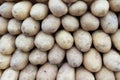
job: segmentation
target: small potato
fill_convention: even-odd
[[[85,2],[81,1],[78,1],[74,3],[69,7],[69,13],[74,16],[82,16],[87,10],[87,4]]]
[[[92,73],[81,67],[79,68],[77,68],[76,73],[76,80],[95,80],[94,75]]]
[[[40,68],[38,71],[37,75],[36,80],[55,80],[58,70],[58,69],[56,65],[52,65],[52,64],[47,63],[45,64],[41,67]]]
[[[73,3],[77,1],[78,0],[62,0],[66,3]]]
[[[98,31],[93,32],[92,36],[93,40],[93,43],[95,47],[99,52],[103,53],[107,53],[111,48],[112,43],[111,42],[110,36],[101,30],[96,30]]]
[[[56,80],[75,80],[75,69],[71,67],[68,63],[64,63],[60,68],[58,72]]]
[[[66,54],[67,60],[70,66],[74,67],[78,67],[82,64],[83,58],[83,57],[82,53],[78,50],[76,49],[78,48],[72,47],[71,49],[67,50]]]
[[[35,0],[38,2],[45,2],[49,0],[47,0]]]
[[[57,64],[58,65],[59,63],[60,65],[63,60],[65,56],[65,50],[64,50],[61,48],[56,44],[55,44],[53,48],[49,51],[48,58],[49,62],[52,64]]]
[[[0,53],[0,69],[5,69],[9,67],[11,59],[11,55],[5,55]]]
[[[85,67],[87,69],[91,72],[97,72],[101,69],[102,65],[102,59],[100,54],[96,49],[92,48],[88,51],[89,52],[84,53],[84,59],[83,57],[84,61],[83,59],[83,64]]]
[[[45,32],[40,31],[36,36],[34,42],[37,48],[42,51],[47,51],[51,49],[53,47],[54,43],[54,39],[52,35],[44,33]]]
[[[22,22],[13,18],[9,20],[7,28],[9,33],[13,35],[17,35],[21,33],[21,26]]]
[[[42,3],[36,3],[36,5],[35,3],[31,9],[30,13],[31,17],[35,19],[36,20],[43,20],[48,14],[48,9],[47,5],[46,5]]]
[[[12,14],[12,9],[14,5],[14,3],[12,2],[4,2],[0,7],[0,12],[1,16],[5,17],[6,18],[12,18],[13,17]]]
[[[120,0],[109,0],[110,7],[112,11],[116,12],[120,12]]]
[[[11,68],[9,68],[5,70],[4,71],[2,75],[0,80],[18,80],[19,72],[20,71],[16,71]]]
[[[115,77],[113,72],[104,67],[102,67],[102,68],[99,72],[95,73],[96,80],[115,80]]]
[[[15,48],[15,37],[9,34],[6,34],[2,36],[0,42],[0,53],[8,55],[8,54],[12,54],[14,52]]]
[[[26,53],[19,50],[16,50],[12,56],[10,65],[12,69],[13,68],[15,70],[21,70],[27,65],[28,61],[29,53]]]
[[[120,72],[116,72],[115,75],[116,80],[120,80]]]
[[[40,63],[40,65],[44,64],[47,60],[47,52],[43,52],[37,49],[35,49],[30,53],[29,58],[29,60],[31,64],[35,65],[39,65]]]
[[[109,34],[110,33],[115,33],[117,31],[118,27],[118,20],[117,16],[114,12],[110,11],[109,11],[106,16],[105,16],[101,18],[100,19],[101,26],[104,31],[105,32]]]
[[[21,1],[17,3],[13,6],[12,10],[12,14],[15,18],[19,20],[23,20],[27,18],[29,16],[30,10],[32,6],[32,3],[29,1]]]
[[[37,72],[38,69],[36,68],[38,67],[33,65],[29,64],[20,72],[19,79],[20,80],[35,80],[35,79]]]
[[[85,31],[81,29],[78,30],[74,32],[74,36],[75,44],[79,51],[80,50],[82,52],[87,52],[90,48],[92,44],[92,38],[89,32]]]
[[[21,35],[17,36],[15,43],[17,48],[25,52],[29,52],[34,46],[34,38],[32,37],[26,36],[23,34],[19,34]]]
[[[62,25],[65,30],[68,31],[72,32],[78,29],[79,27],[79,22],[77,18],[69,15],[65,15],[62,19]]]
[[[95,0],[91,5],[91,11],[94,15],[98,17],[102,17],[106,15],[109,9],[109,4],[107,0]]]
[[[55,36],[56,41],[59,46],[64,49],[70,49],[72,46],[74,41],[72,35],[68,32],[64,30],[61,30],[57,32]]]
[[[120,55],[117,51],[113,50],[110,50],[109,52],[103,55],[103,62],[106,67],[112,71],[120,71],[120,63],[119,65],[120,61]]]
[[[44,32],[49,34],[50,33],[55,33],[58,29],[60,26],[60,18],[54,17],[56,16],[49,14],[51,15],[49,15],[42,21],[42,25],[41,26],[43,32],[44,30]]]
[[[84,30],[89,31],[93,31],[97,29],[98,29],[99,25],[100,24],[99,19],[89,12],[85,13],[80,19],[81,26]]]
[[[60,17],[66,14],[67,14],[68,10],[68,9],[65,3],[63,2],[61,1],[63,0],[49,0],[48,5],[51,12],[54,16]]]
[[[26,18],[23,22],[21,26],[22,33],[23,33],[28,36],[33,36],[37,34],[40,28],[40,26],[39,21],[37,21],[30,17]]]

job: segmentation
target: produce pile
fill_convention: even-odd
[[[120,22],[120,0],[22,0],[0,0],[0,80],[120,80],[120,28],[119,30]]]

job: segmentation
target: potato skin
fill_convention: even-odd
[[[118,0],[109,0],[109,2],[111,10],[115,12],[119,12],[120,10],[120,1]]]
[[[120,80],[120,72],[115,72],[115,76],[116,80]]]

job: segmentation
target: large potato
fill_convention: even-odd
[[[56,80],[75,80],[75,69],[71,67],[68,63],[64,63],[60,68],[58,72]]]
[[[92,38],[89,32],[85,31],[81,29],[78,30],[74,32],[74,36],[75,44],[79,51],[80,50],[82,52],[87,52],[90,48],[92,44]]]
[[[96,30],[98,31],[93,32],[92,36],[93,40],[94,47],[100,52],[105,53],[106,53],[111,49],[111,45],[112,45],[110,36],[101,30]]]
[[[116,12],[120,12],[120,0],[109,0],[109,2],[111,10]]]
[[[36,80],[55,80],[56,78],[56,74],[57,76],[58,69],[56,65],[52,65],[52,64],[47,63],[45,64],[41,67],[40,68],[38,71],[37,75]]]
[[[120,80],[120,72],[116,72],[115,75],[116,80]]]

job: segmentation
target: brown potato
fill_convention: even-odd
[[[120,80],[120,72],[116,72],[115,75],[116,80]]]
[[[120,12],[120,1],[118,0],[109,0],[110,7],[112,11],[116,12]]]

